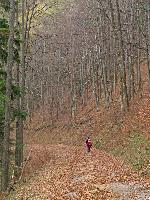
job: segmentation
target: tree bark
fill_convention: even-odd
[[[4,134],[3,144],[2,163],[2,174],[1,189],[2,191],[6,191],[9,185],[9,163],[10,165],[9,158],[9,151],[10,145],[9,147],[10,139],[10,134],[11,116],[11,102],[12,84],[12,76],[13,58],[13,50],[14,36],[14,32],[15,14],[15,0],[11,0],[10,3],[9,25],[9,31],[8,50],[7,66],[6,70],[7,74],[6,85],[6,95],[7,97],[5,103],[5,115]]]
[[[21,70],[22,74],[20,82],[20,86],[22,89],[21,100],[20,104],[21,103],[19,110],[20,112],[24,112],[25,110],[25,0],[22,0],[22,30],[21,37],[22,41],[21,48]],[[18,179],[19,175],[20,177],[21,171],[23,160],[23,119],[20,115],[17,120],[16,140],[15,158],[15,163],[16,169],[15,174]],[[19,104],[18,105],[19,107]]]
[[[128,110],[129,104],[127,89],[126,78],[126,73],[125,58],[124,44],[122,32],[121,17],[120,12],[120,8],[118,0],[116,0],[117,14],[118,21],[118,25],[119,29],[118,27],[119,32],[121,52],[121,56],[122,62],[120,66],[120,77],[121,91],[122,89],[121,93],[122,97],[121,96],[122,102],[123,110]]]

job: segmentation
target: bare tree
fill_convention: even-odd
[[[11,103],[12,85],[12,75],[13,59],[14,51],[13,53],[14,34],[15,13],[15,0],[11,0],[13,1],[10,1],[10,5],[9,24],[9,31],[8,50],[7,66],[6,70],[7,74],[6,85],[6,95],[7,97],[5,103],[5,116],[4,135],[3,144],[2,163],[2,182],[1,187],[2,191],[6,191],[8,187],[9,183],[9,162],[10,144],[9,146],[10,140],[10,129],[12,112],[11,109]]]

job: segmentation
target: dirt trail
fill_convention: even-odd
[[[137,174],[133,173],[131,169],[118,159],[104,152],[93,149],[91,153],[86,153],[84,148],[71,147],[60,145],[48,147],[50,156],[51,154],[51,161],[44,166],[36,172],[28,179],[26,183],[22,183],[21,186],[16,187],[16,191],[7,199],[13,200],[17,199],[22,200],[47,200],[91,200],[132,200],[136,199],[141,200],[150,200],[150,192],[143,180],[139,178]]]

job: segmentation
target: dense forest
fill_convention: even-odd
[[[29,128],[33,118],[39,112],[41,116],[41,124],[48,120],[51,126],[57,124],[57,121],[62,120],[63,116],[67,116],[68,123],[73,127],[76,123],[76,117],[81,107],[83,109],[92,102],[88,100],[91,99],[97,113],[102,109],[108,110],[116,103],[119,107],[120,112],[125,113],[129,112],[132,100],[137,94],[141,99],[144,91],[144,85],[143,70],[146,74],[148,88],[150,83],[150,0],[10,0],[0,0],[0,170],[1,180],[0,185],[3,192],[11,190],[12,182],[16,182],[21,179],[24,166],[24,135],[25,129]],[[143,64],[147,67],[143,69]]]

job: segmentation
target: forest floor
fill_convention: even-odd
[[[85,147],[74,147],[63,145],[46,146],[36,145],[32,145],[32,149],[31,158],[28,164],[28,167],[32,167],[33,170],[33,165],[37,165],[36,164],[38,158],[42,164],[45,160],[42,156],[44,150],[48,162],[42,165],[41,164],[41,168],[32,173],[20,184],[15,186],[15,191],[6,199],[13,200],[17,199],[22,200],[47,200],[94,200],[150,200],[150,186],[147,181],[140,177],[137,173],[133,172],[131,168],[119,159],[105,152],[100,150],[94,149],[89,153],[87,153]]]

